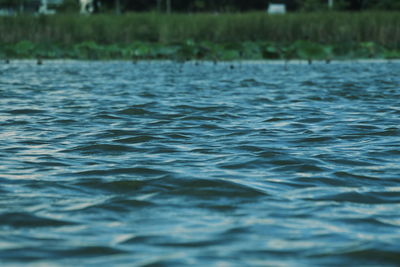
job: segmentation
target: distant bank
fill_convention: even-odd
[[[261,59],[289,59],[299,58],[309,60],[319,59],[326,60],[348,58],[400,58],[400,16],[395,12],[338,13],[334,12],[312,13],[297,13],[282,15],[268,15],[264,13],[190,14],[133,13],[118,16],[105,14],[92,16],[64,15],[0,17],[0,58],[38,58],[109,59],[172,59],[179,60],[202,59],[210,60]]]

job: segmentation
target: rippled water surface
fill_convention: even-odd
[[[167,62],[90,62],[56,61],[37,66],[31,60],[0,65],[0,263],[4,265],[117,266],[298,266],[321,265],[364,266],[368,264],[384,266],[397,266],[400,261],[400,63],[364,63],[350,62],[311,65],[258,63],[182,64]]]

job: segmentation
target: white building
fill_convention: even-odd
[[[286,5],[284,4],[277,4],[271,3],[270,5],[269,3],[268,9],[269,10],[267,10],[269,14],[285,14],[286,12]]]
[[[58,5],[62,3],[64,1],[62,0],[41,0],[40,3],[41,1],[38,11],[39,14],[54,14],[55,12],[55,10],[52,10],[47,7],[50,5]]]

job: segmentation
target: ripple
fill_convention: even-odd
[[[0,213],[0,225],[4,226],[17,227],[17,228],[21,227],[30,228],[35,227],[33,228],[40,227],[57,227],[75,224],[69,221],[50,219],[52,218],[40,217],[29,213],[23,212],[10,212],[8,213]]]
[[[239,183],[227,180],[217,179],[213,180],[209,179],[183,179],[181,180],[172,180],[173,184],[176,188],[169,193],[176,195],[187,195],[191,197],[208,198],[234,197],[239,198],[254,198],[269,195],[261,189],[258,189],[244,183]]]
[[[123,180],[109,181],[105,181],[101,179],[91,179],[91,178],[84,181],[80,181],[74,184],[75,186],[80,187],[87,189],[94,190],[92,189],[120,193],[126,193],[133,192],[144,189],[147,187],[152,187],[154,182],[154,190],[159,189],[159,190],[163,188],[169,188],[166,186],[160,185],[155,181],[150,180],[152,179],[144,180]],[[157,180],[162,178],[152,178]]]
[[[13,110],[8,110],[7,113],[14,115],[31,115],[44,113],[46,112],[45,110],[31,109],[15,109]]]
[[[210,247],[218,245],[223,244],[229,240],[224,240],[216,239],[214,240],[197,241],[179,242],[174,242],[160,243],[159,245],[166,247],[175,247],[180,248],[178,247],[187,248],[199,248]]]
[[[118,110],[118,114],[127,115],[138,115],[142,116],[144,115],[148,115],[150,116],[156,114],[153,112],[143,108],[131,107],[132,108],[123,109],[119,111]]]
[[[96,170],[83,171],[75,173],[73,174],[75,175],[90,176],[105,176],[110,175],[125,174],[146,175],[164,175],[170,173],[167,171],[142,167],[134,167],[130,168],[113,168],[101,170],[96,169]]]
[[[234,169],[232,170],[238,169],[256,167],[262,165],[264,165],[263,161],[255,160],[243,161],[241,158],[240,162],[232,163],[233,162],[219,164],[218,166],[221,168],[228,169]]]
[[[334,254],[322,255],[325,256],[338,256],[346,258],[350,261],[356,261],[367,264],[376,264],[380,265],[382,264],[387,265],[385,264],[390,264],[390,266],[395,265],[399,262],[400,258],[399,254],[398,254],[397,250],[388,250],[382,249],[369,248],[365,249],[351,250],[338,254]]]
[[[296,142],[301,143],[318,143],[331,142],[336,140],[336,138],[328,136],[321,136],[317,137],[309,137],[296,140]]]
[[[370,180],[374,181],[380,178],[376,177],[374,177],[363,175],[358,174],[354,174],[343,171],[338,171],[340,172],[336,172],[333,174],[337,177],[346,178],[352,178],[362,180]],[[348,163],[347,160],[346,163]]]
[[[285,67],[281,64],[261,62],[235,62],[214,64],[207,62],[179,64],[161,61],[129,62],[101,61],[69,61],[49,62],[37,69],[33,61],[14,61],[11,67],[1,67],[0,113],[0,256],[3,265],[99,265],[104,266],[150,265],[247,266],[256,265],[287,266],[342,265],[396,265],[400,230],[399,211],[400,99],[398,89],[400,64],[341,62],[308,65],[289,62]]]
[[[110,256],[114,255],[127,253],[127,252],[123,250],[105,246],[82,246],[84,247],[74,248],[75,249],[61,250],[55,251],[55,253],[62,257],[77,257],[81,258],[94,257],[101,257]]]
[[[318,201],[328,201],[345,202],[349,202],[367,204],[379,204],[400,203],[400,196],[399,192],[367,192],[363,193],[359,192],[347,192],[343,193],[328,195],[323,197],[312,199]]]
[[[105,153],[112,153],[127,152],[134,151],[134,148],[127,146],[120,145],[106,144],[92,144],[94,145],[90,145],[78,146],[77,147],[70,149],[62,151],[66,153],[73,152],[75,152],[87,154],[98,153],[102,154]]]
[[[114,141],[120,143],[131,144],[142,143],[149,142],[157,140],[160,140],[160,138],[155,137],[147,135],[141,135],[143,136],[138,136],[126,138],[118,139]]]

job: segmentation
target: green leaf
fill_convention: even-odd
[[[32,42],[28,41],[20,41],[15,45],[14,49],[16,56],[20,57],[31,58],[35,56],[34,54],[35,46]]]
[[[331,49],[320,44],[309,41],[298,41],[293,44],[293,47],[296,51],[298,57],[302,59],[325,59],[332,55],[330,54]]]
[[[235,50],[225,50],[221,52],[221,60],[226,60],[226,61],[239,59],[240,58],[240,54],[239,51]]]
[[[267,43],[262,45],[262,54],[263,58],[268,59],[278,59],[283,57],[282,49],[281,49],[275,44],[271,43]]]

